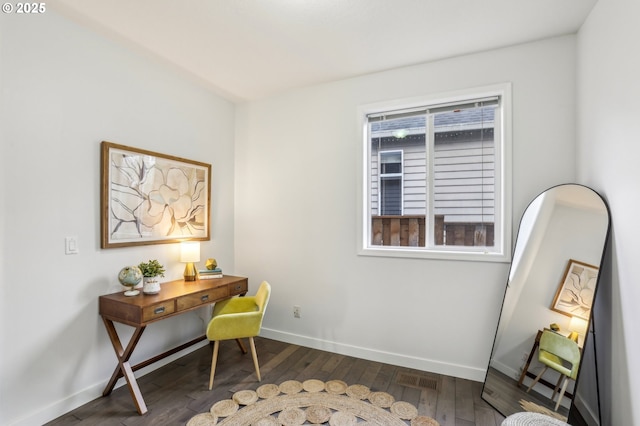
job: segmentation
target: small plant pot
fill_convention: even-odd
[[[143,282],[144,280],[143,289],[143,293],[148,294],[155,294],[159,293],[161,288],[159,282],[156,277],[144,277]]]

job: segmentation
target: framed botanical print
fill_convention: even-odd
[[[101,248],[108,248],[153,244],[172,243],[185,240],[210,240],[210,230],[211,165],[199,162],[104,141],[101,145]]]
[[[598,275],[598,267],[585,263],[570,259],[567,266],[562,280],[558,288],[552,304],[551,309],[562,314],[573,317],[578,317],[588,321],[595,293]]]

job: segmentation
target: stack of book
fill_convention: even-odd
[[[222,278],[223,276],[222,270],[219,268],[213,268],[215,269],[210,269],[198,270],[199,279],[209,279]]]

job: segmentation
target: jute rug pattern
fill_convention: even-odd
[[[278,384],[265,384],[254,390],[245,390],[234,393],[231,399],[215,402],[208,413],[198,414],[189,420],[186,426],[232,425],[236,426],[247,425],[286,425],[327,424],[331,426],[364,425],[405,426],[441,426],[435,419],[425,416],[420,416],[416,407],[408,402],[398,401],[391,395],[385,392],[372,392],[368,387],[361,385],[349,385],[339,380],[323,381],[312,379],[302,382],[291,380]]]
[[[535,413],[543,414],[563,422],[567,422],[567,417],[563,416],[558,413],[539,405],[527,400],[521,399],[519,402],[520,405],[525,411]]]

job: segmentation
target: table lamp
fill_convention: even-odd
[[[587,321],[579,317],[573,316],[570,321],[569,325],[569,329],[571,332],[568,337],[572,340],[579,344],[580,336],[584,337],[588,325]]]
[[[180,261],[186,264],[184,274],[184,281],[195,281],[197,276],[195,267],[194,262],[200,262],[200,243],[196,241],[186,241],[181,243],[181,252]]]

